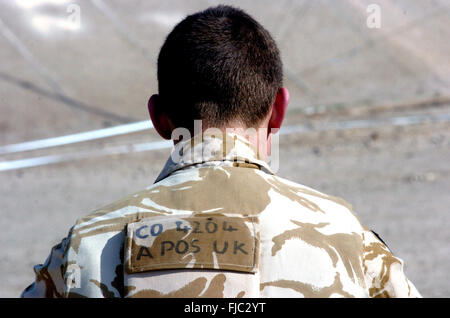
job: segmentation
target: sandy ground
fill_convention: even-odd
[[[439,123],[427,121],[412,125],[377,125],[355,129],[333,129],[335,123],[362,120],[375,123],[378,119],[420,115],[448,118],[450,111],[450,53],[449,6],[447,1],[378,1],[382,9],[382,28],[369,30],[366,25],[366,7],[372,1],[291,1],[279,1],[222,1],[244,8],[265,25],[278,41],[284,60],[286,77],[285,84],[291,92],[291,103],[286,125],[303,125],[325,129],[281,136],[280,141],[280,167],[278,175],[345,199],[353,205],[362,222],[381,236],[395,254],[404,260],[406,274],[425,297],[450,297],[450,235],[448,229],[450,222],[450,167],[450,125],[448,120]],[[150,94],[156,92],[155,60],[163,40],[174,24],[184,15],[220,2],[217,1],[133,1],[71,1],[25,7],[21,1],[3,0],[0,5],[0,146],[15,143],[103,128],[147,119],[146,102]],[[0,260],[0,297],[16,297],[34,279],[32,265],[44,262],[51,248],[65,236],[76,219],[103,205],[152,184],[169,154],[169,149],[102,156],[37,167],[0,172],[0,238],[3,256]],[[90,142],[14,154],[0,154],[0,163],[40,156],[107,150],[111,147],[159,140],[153,130]],[[77,31],[64,30],[56,24],[44,27],[42,15],[65,19],[69,2],[78,4],[81,10],[81,28]]]
[[[450,265],[450,235],[447,230],[450,219],[448,208],[450,201],[449,191],[450,124],[444,123],[414,125],[402,127],[383,126],[375,128],[317,132],[284,136],[280,137],[280,167],[278,175],[315,188],[323,192],[344,198],[353,205],[363,224],[377,232],[385,241],[394,253],[405,261],[405,270],[408,276],[425,297],[450,297],[449,274],[447,270]],[[77,218],[111,201],[144,188],[154,181],[168,155],[168,150],[96,158],[14,171],[7,171],[0,174],[0,195],[3,199],[1,209],[2,220],[0,234],[5,256],[1,259],[2,277],[1,297],[14,297],[33,280],[32,266],[45,260],[50,248],[66,235],[68,230]],[[448,113],[450,105],[438,109],[435,114]],[[107,147],[108,143],[91,143],[93,148]],[[310,120],[326,122],[327,118]]]

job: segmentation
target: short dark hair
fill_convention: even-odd
[[[267,30],[242,10],[220,5],[188,16],[176,26],[167,37],[161,49],[158,59],[158,80],[160,100],[167,114],[177,127],[193,128],[193,120],[200,119],[209,127],[222,127],[235,119],[248,127],[254,127],[267,115],[279,89],[282,85],[282,64],[279,51],[275,42]]]

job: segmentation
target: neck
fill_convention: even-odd
[[[266,160],[270,152],[270,135],[267,127],[253,128],[233,127],[222,130],[222,132],[235,134],[240,136],[246,139],[250,143],[253,148],[257,150],[261,159]]]
[[[246,139],[250,143],[251,147],[258,152],[259,156],[262,160],[266,160],[270,152],[271,139],[267,127],[253,128],[245,128],[239,125],[227,125],[227,127],[216,128],[214,127],[202,127],[201,131],[203,136],[207,135],[214,136],[219,136],[221,137],[227,134],[235,134],[240,136]],[[186,129],[180,129],[184,131],[181,131],[172,133],[174,145],[176,145],[182,140],[187,140],[192,138],[192,136],[197,136],[200,134],[195,131],[200,131],[198,125],[196,130],[194,130],[194,134],[192,134]]]

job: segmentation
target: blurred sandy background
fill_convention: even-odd
[[[450,2],[445,0],[404,1],[382,0],[377,1],[353,0],[218,1],[56,0],[0,0],[0,235],[2,254],[0,261],[0,297],[16,297],[34,280],[33,265],[44,262],[51,248],[64,237],[77,218],[112,201],[152,184],[170,153],[170,149],[139,151],[133,145],[160,141],[152,129],[68,145],[12,153],[5,150],[7,145],[91,131],[147,120],[146,102],[151,94],[157,92],[156,61],[159,49],[170,29],[186,15],[219,3],[235,5],[247,11],[268,29],[279,44],[285,67],[285,84],[292,97],[286,125],[289,129],[280,138],[280,164],[279,175],[329,194],[342,197],[353,205],[362,222],[381,236],[395,254],[404,260],[406,274],[425,297],[450,297],[450,178]],[[369,28],[367,7],[373,3],[380,5],[381,28]],[[47,158],[38,165],[36,158]]]

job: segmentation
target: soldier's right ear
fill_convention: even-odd
[[[169,140],[171,139],[172,132],[175,128],[173,123],[171,120],[163,110],[162,104],[161,104],[159,95],[155,94],[150,97],[148,104],[148,108],[151,120],[155,129],[162,138]]]

